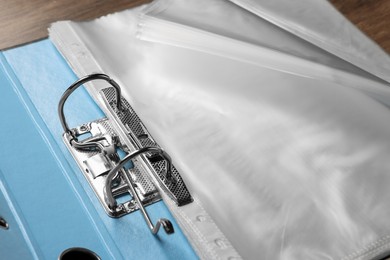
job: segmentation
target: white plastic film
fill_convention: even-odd
[[[390,114],[388,108],[360,91],[327,81],[305,77],[202,52],[160,44],[135,40],[136,20],[131,12],[123,12],[87,23],[61,23],[52,28],[53,39],[74,66],[81,73],[91,73],[87,69],[98,68],[119,81],[124,88],[123,92],[158,143],[171,154],[190,189],[241,256],[246,259],[373,259],[388,252],[390,245],[390,228],[387,218],[390,212],[390,192],[387,186],[390,181],[388,157],[390,150]],[[61,28],[68,26],[75,34],[74,39],[87,48],[75,56],[69,51],[73,48],[60,40],[70,36],[60,34]],[[222,256],[204,253],[203,257],[217,258]]]
[[[196,43],[196,47],[205,49],[211,40],[207,38],[202,39],[202,33],[206,32],[223,37],[258,46],[284,53],[345,71],[368,75],[358,68],[347,62],[279,27],[244,9],[226,0],[160,0],[153,3],[145,12],[145,14],[140,23],[143,38],[149,37],[153,40],[153,33],[165,38],[168,41],[169,36],[173,42],[181,39],[181,43],[190,45],[194,38],[186,39],[185,29],[189,30],[196,37],[200,38]],[[226,42],[218,48],[223,48],[230,43]],[[150,26],[156,26],[152,32]]]
[[[390,68],[390,58],[388,54],[381,49],[378,45],[368,38],[354,26],[333,7],[328,1],[320,0],[301,0],[297,1],[283,0],[275,0],[271,1],[261,0],[229,0],[264,19],[325,50],[389,82],[390,78],[389,74]]]
[[[389,152],[389,109],[357,91],[310,79],[302,78],[265,69],[261,70],[222,59],[218,60],[199,53],[183,53],[178,50],[162,48],[153,50],[153,58],[162,64],[145,64],[145,68],[154,75],[147,78],[147,84],[129,91],[148,123],[148,127],[178,162],[184,172],[192,191],[198,195],[205,208],[238,251],[246,259],[314,259],[340,259],[365,248],[375,254],[378,244],[382,247],[388,247],[387,215],[389,211],[387,185],[382,185],[390,180],[387,156]],[[372,259],[369,254],[361,259]],[[384,252],[387,248],[381,248],[378,252]]]
[[[242,9],[227,1],[219,0],[166,0],[157,1],[146,10],[139,23],[140,25],[138,37],[143,40],[176,46],[214,54],[285,72],[307,77],[339,83],[344,86],[361,89],[367,93],[390,105],[389,100],[389,85],[370,74],[286,31]]]

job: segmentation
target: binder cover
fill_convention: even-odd
[[[0,56],[1,69],[0,74],[1,85],[0,117],[2,121],[0,132],[3,138],[0,149],[1,191],[0,201],[5,200],[8,205],[0,204],[0,215],[7,219],[10,226],[8,230],[0,230],[0,257],[6,259],[43,259],[56,259],[64,250],[74,247],[82,247],[92,250],[103,259],[196,259],[197,257],[163,203],[160,202],[147,207],[153,219],[161,216],[169,218],[173,223],[176,233],[169,236],[160,232],[156,237],[150,234],[140,213],[136,212],[119,219],[108,218],[61,140],[62,129],[57,114],[57,107],[60,97],[64,91],[76,78],[66,63],[48,40],[44,40],[3,52]],[[99,118],[103,114],[84,90],[79,90],[77,95],[71,98],[65,109],[70,124],[75,125]]]

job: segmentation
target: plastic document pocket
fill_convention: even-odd
[[[64,129],[63,140],[107,213],[110,217],[119,217],[140,210],[152,233],[156,235],[162,225],[167,234],[172,234],[174,230],[171,222],[167,219],[162,218],[153,224],[146,210],[146,206],[161,200],[160,192],[165,192],[179,207],[192,202],[192,198],[178,171],[174,166],[170,157],[154,140],[131,106],[121,95],[121,90],[118,84],[108,76],[104,74],[91,74],[73,83],[64,93],[59,103],[58,110],[61,123]],[[70,129],[65,119],[64,110],[64,105],[68,97],[80,86],[92,80],[105,80],[110,86],[101,90],[100,95],[107,108],[106,117]]]

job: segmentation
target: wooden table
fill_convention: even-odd
[[[385,50],[390,53],[390,0],[330,0],[339,11],[344,14],[347,18],[381,46]]]
[[[76,20],[74,21],[88,20],[111,13],[136,6],[150,1],[144,0],[0,0],[0,50],[9,48],[41,39],[47,37],[48,33],[47,29],[52,22],[63,20]]]
[[[149,2],[148,0],[0,0],[0,50],[9,48],[47,37],[47,29],[52,22],[63,20],[74,20],[78,21],[92,19],[103,15]],[[390,0],[330,0],[335,6],[363,31],[380,45],[390,54]]]

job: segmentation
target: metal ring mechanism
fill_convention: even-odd
[[[112,79],[108,75],[100,73],[94,73],[96,74],[91,74],[79,79],[70,86],[64,93],[61,98],[59,102],[58,108],[58,112],[61,124],[64,130],[64,132],[72,136],[71,143],[74,147],[83,150],[93,150],[97,149],[104,153],[104,148],[102,144],[98,142],[104,139],[104,137],[94,138],[96,139],[90,139],[86,142],[79,142],[75,135],[70,129],[65,119],[64,110],[64,105],[69,96],[79,87],[84,84],[91,81],[96,80],[104,80],[108,82],[112,86],[113,86],[116,91],[116,104],[119,111],[123,110],[122,109],[121,102],[121,90],[118,84]]]
[[[69,96],[80,86],[88,82],[95,80],[104,80],[113,86],[116,92],[116,106],[119,112],[123,112],[121,101],[121,90],[118,84],[108,76],[100,73],[95,73],[79,79],[68,88],[61,97],[58,107],[58,112],[61,124],[64,130],[64,135],[70,146],[83,151],[98,151],[103,154],[98,156],[93,160],[101,160],[100,163],[105,165],[100,173],[106,175],[102,188],[102,198],[105,202],[107,207],[112,211],[120,215],[126,207],[123,203],[119,205],[114,197],[113,187],[118,184],[118,180],[127,183],[127,191],[130,192],[137,207],[141,212],[149,228],[153,234],[157,234],[161,226],[162,226],[166,233],[171,234],[175,232],[172,224],[168,219],[160,218],[154,226],[136,189],[137,185],[133,179],[124,168],[125,164],[136,157],[146,154],[147,157],[157,155],[161,157],[165,160],[166,164],[165,178],[167,183],[174,183],[178,180],[172,174],[173,168],[170,156],[163,150],[157,147],[145,147],[129,153],[121,161],[117,152],[117,147],[119,140],[117,136],[106,135],[98,135],[92,136],[83,140],[78,139],[84,132],[83,126],[74,130],[70,129],[65,119],[64,110],[64,105]],[[173,197],[172,192],[164,183],[158,175],[153,171],[152,174],[159,185],[168,195]],[[106,164],[102,163],[105,159],[103,158],[108,158],[111,169],[108,173],[104,172]],[[84,161],[83,168],[87,163]]]
[[[166,152],[160,148],[156,147],[146,147],[132,152],[127,155],[108,173],[104,189],[105,199],[107,206],[113,209],[118,205],[114,197],[111,189],[113,182],[115,176],[118,171],[121,171],[128,184],[133,197],[137,203],[142,214],[150,229],[153,234],[157,234],[161,226],[162,226],[167,234],[171,234],[175,232],[172,224],[169,220],[164,218],[160,218],[154,226],[145,208],[142,203],[140,198],[135,189],[136,185],[133,180],[126,175],[123,168],[125,164],[136,157],[141,155],[145,153],[156,153],[160,155],[165,159],[167,163],[166,172],[166,176],[170,176],[172,169],[172,165],[170,156]]]

